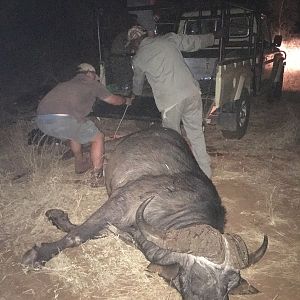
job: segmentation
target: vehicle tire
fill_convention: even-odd
[[[235,113],[236,131],[222,130],[222,134],[225,138],[230,139],[241,139],[245,134],[247,130],[249,120],[250,112],[250,98],[249,94],[247,90],[243,90],[240,99],[236,101],[234,107],[233,112]]]
[[[269,94],[267,99],[268,103],[272,103],[281,99],[282,95],[283,84],[284,74],[284,66],[280,74],[279,80],[277,83],[273,83],[271,89],[271,90]]]

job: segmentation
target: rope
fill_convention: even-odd
[[[126,104],[126,107],[123,114],[121,119],[116,130],[114,134],[113,139],[115,139],[118,131],[121,125],[126,114],[127,110],[129,106],[129,105]]]
[[[203,114],[206,120],[207,116],[208,118],[208,113],[210,112],[212,107],[214,103],[215,102],[212,102],[208,110],[207,108],[208,104],[208,100],[211,92],[212,90],[212,83],[214,78],[216,78],[216,73],[218,64],[218,60],[216,60],[214,64],[214,66],[211,74],[211,78],[209,82],[207,93],[203,98],[204,101]]]

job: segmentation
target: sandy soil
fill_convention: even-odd
[[[41,299],[181,299],[177,292],[168,286],[161,278],[145,271],[147,262],[140,252],[111,235],[98,240],[89,241],[80,247],[66,250],[48,263],[44,269],[37,271],[29,271],[20,266],[20,260],[24,252],[35,243],[50,241],[60,238],[63,234],[46,221],[44,214],[49,208],[60,208],[68,211],[71,219],[76,223],[82,222],[107,199],[105,188],[90,189],[86,182],[88,175],[73,175],[73,160],[59,160],[62,147],[44,147],[38,151],[36,146],[28,146],[26,135],[34,125],[31,121],[20,121],[14,124],[1,126],[0,157],[0,213],[1,217],[0,238],[0,300]],[[251,115],[249,130],[242,140],[224,140],[217,127],[208,127],[205,132],[208,150],[212,160],[213,180],[227,210],[227,221],[226,230],[240,234],[253,250],[261,243],[263,234],[269,235],[269,249],[260,263],[241,273],[249,282],[262,292],[253,296],[232,296],[231,299],[276,300],[300,299],[300,158],[300,105],[299,82],[293,82],[293,93],[285,93],[282,101],[269,105],[262,96],[255,99]],[[150,126],[147,122],[124,121],[117,134],[122,135]],[[120,120],[102,119],[101,124],[107,136],[113,135]]]

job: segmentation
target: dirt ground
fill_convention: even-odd
[[[73,160],[60,160],[63,147],[57,146],[44,146],[39,151],[35,145],[27,145],[27,134],[35,125],[29,119],[1,125],[0,154],[0,213],[1,217],[0,238],[0,300],[41,299],[181,299],[180,295],[156,275],[145,272],[147,262],[141,253],[112,235],[96,240],[89,241],[80,247],[64,251],[48,263],[41,271],[30,271],[23,268],[20,263],[22,255],[36,243],[51,241],[59,238],[63,235],[47,221],[44,215],[49,208],[60,208],[68,212],[71,220],[75,223],[81,223],[107,199],[105,188],[92,189],[86,183],[87,175],[73,175]],[[300,106],[300,80],[299,73],[292,77],[281,101],[269,105],[263,97],[256,97],[253,102],[248,133],[240,141],[224,139],[216,126],[206,127],[207,148],[212,160],[213,180],[227,210],[227,220],[226,231],[240,234],[253,250],[261,244],[264,233],[269,236],[269,248],[264,258],[256,265],[247,270],[242,270],[242,275],[262,293],[250,296],[232,296],[231,299],[276,300],[289,300],[300,299]],[[124,121],[117,134],[122,135],[151,126],[148,122]],[[101,119],[100,123],[107,136],[113,136],[120,120]]]

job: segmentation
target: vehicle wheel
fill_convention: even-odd
[[[236,126],[236,130],[234,131],[222,130],[222,134],[225,138],[230,139],[241,139],[245,134],[247,130],[249,120],[250,112],[250,98],[249,94],[247,90],[244,90],[241,95],[240,99],[235,102],[234,109]]]
[[[278,82],[273,84],[269,95],[268,98],[268,102],[271,103],[272,103],[277,100],[280,100],[282,96],[283,83],[284,73],[284,68],[283,68],[280,74],[280,77]]]

